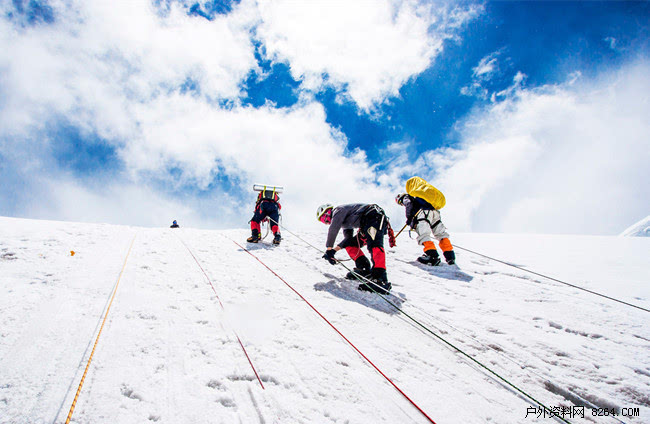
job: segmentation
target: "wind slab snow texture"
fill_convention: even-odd
[[[131,239],[136,238],[71,421],[77,423],[424,423],[428,420],[285,284],[229,239],[244,245],[247,230],[207,231],[183,228],[176,230],[0,218],[0,423],[64,423],[95,339],[102,315],[121,270]],[[570,406],[582,399],[600,407],[639,408],[640,417],[617,417],[624,422],[650,422],[650,329],[646,312],[588,294],[457,249],[459,269],[445,265],[434,269],[414,262],[421,249],[404,233],[395,249],[387,249],[388,273],[394,287],[390,299],[422,323],[550,407]],[[357,291],[355,283],[342,278],[346,271],[321,259],[321,254],[287,232],[280,247],[265,243],[247,247],[308,300],[437,423],[538,423],[555,421],[529,414],[531,404],[479,367],[416,326],[374,294]],[[650,309],[650,239],[604,237],[517,235],[452,234],[454,243]],[[571,423],[618,422],[610,417],[592,417],[588,408],[584,418],[567,418]],[[321,233],[300,233],[301,237],[320,247],[325,241],[325,227]],[[191,248],[215,287],[219,300],[183,243]],[[264,385],[263,390],[236,337],[241,340]]]

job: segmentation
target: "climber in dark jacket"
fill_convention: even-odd
[[[247,242],[254,243],[258,243],[261,239],[261,223],[266,218],[270,219],[271,230],[274,235],[273,244],[279,245],[282,239],[279,229],[279,212],[281,208],[279,201],[279,196],[275,190],[262,190],[259,194],[255,207],[254,214],[250,222],[252,236],[247,239]]]
[[[355,272],[348,274],[347,278],[354,278],[355,273],[367,278],[373,283],[372,287],[365,283],[360,285],[359,289],[369,291],[376,291],[386,295],[392,287],[387,278],[384,244],[383,240],[388,228],[388,219],[383,211],[379,206],[372,204],[348,204],[335,207],[329,203],[319,207],[317,211],[317,217],[319,221],[329,226],[326,244],[327,251],[323,257],[332,264],[336,264],[337,260],[333,257],[337,251],[344,249],[355,262]],[[361,249],[365,244],[372,255],[372,268],[369,260],[363,253]],[[334,246],[338,232],[343,229],[343,239],[338,245]],[[355,236],[354,229],[358,229]]]

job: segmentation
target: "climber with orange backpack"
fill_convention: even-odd
[[[405,206],[407,224],[418,234],[417,243],[423,246],[424,254],[417,258],[418,262],[436,267],[442,263],[434,243],[435,238],[438,242],[448,265],[455,265],[455,254],[446,228],[442,222],[439,209],[445,206],[446,201],[442,193],[423,179],[419,177],[411,177],[406,184],[406,193],[399,193],[395,199],[397,204]]]

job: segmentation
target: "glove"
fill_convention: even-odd
[[[391,228],[389,223],[388,229],[389,245],[391,248],[396,246],[396,238],[393,230],[392,227]]]
[[[334,249],[330,249],[325,252],[325,254],[321,257],[327,260],[330,264],[335,265],[336,265],[337,261],[334,257],[334,256],[336,252]]]

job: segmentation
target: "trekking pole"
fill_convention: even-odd
[[[407,227],[408,223],[405,223],[405,224],[399,232],[395,236],[396,239],[403,231],[406,227]],[[422,213],[422,209],[421,209],[413,216],[416,217],[421,211]]]
[[[404,225],[400,231],[395,235],[395,237],[396,239],[407,226],[409,224],[404,224]]]

